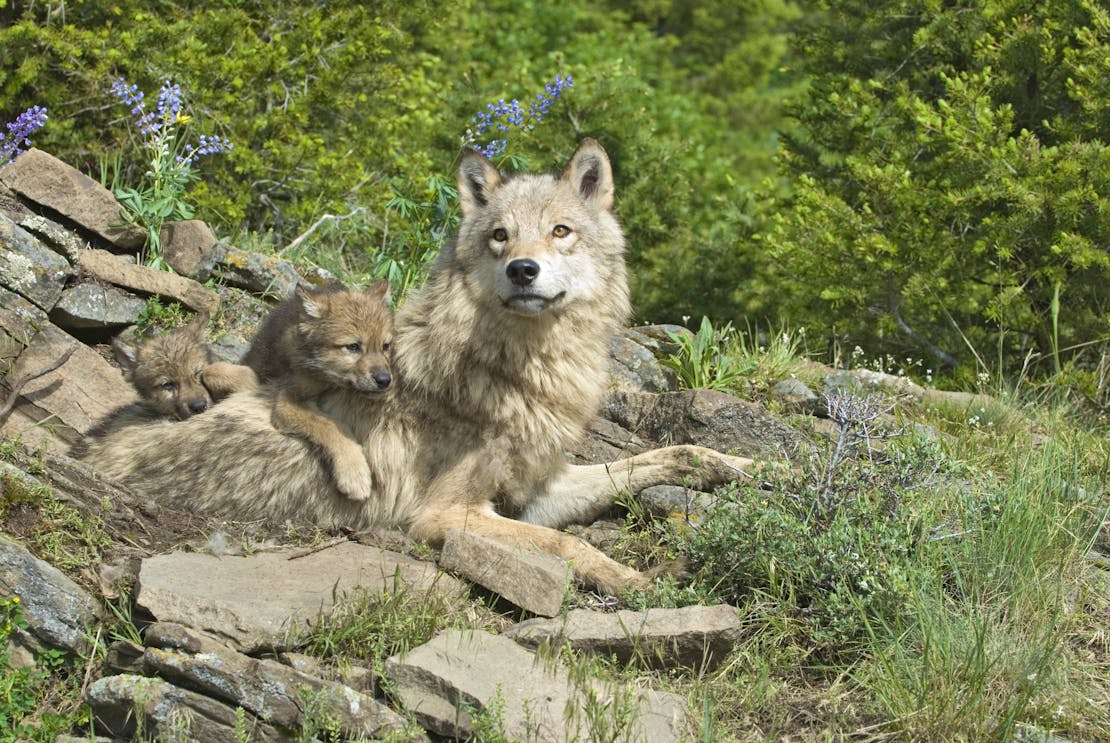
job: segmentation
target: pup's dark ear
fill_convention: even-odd
[[[203,342],[206,338],[210,315],[206,312],[199,312],[194,317],[185,327],[185,332],[193,339],[199,343]]]
[[[318,294],[303,284],[298,284],[295,290],[294,295],[300,310],[304,315],[311,318],[318,319],[325,313],[321,302],[322,294]]]
[[[612,209],[614,197],[614,186],[611,165],[607,154],[598,142],[590,137],[582,141],[566,167],[562,177],[573,185],[585,202],[594,204],[597,208],[608,211]]]
[[[465,217],[488,203],[489,194],[502,183],[501,174],[488,158],[471,148],[467,148],[462,155],[457,177],[461,216]]]
[[[123,371],[125,377],[129,382],[132,378],[133,372],[137,365],[136,348],[117,337],[113,339],[111,345],[113,350],[113,354]]]

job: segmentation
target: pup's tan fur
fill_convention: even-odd
[[[201,314],[189,323],[160,335],[147,338],[135,347],[119,342],[113,344],[113,350],[126,378],[136,389],[144,406],[156,415],[182,420],[208,410],[213,404],[234,392],[252,389],[257,385],[254,373],[246,367],[219,361],[206,342],[208,316]]]
[[[610,506],[620,491],[689,479],[703,487],[737,478],[750,461],[691,446],[666,447],[605,465],[568,466],[563,455],[598,409],[607,385],[608,343],[630,315],[622,233],[612,213],[613,183],[608,156],[594,140],[584,140],[561,176],[534,175],[505,178],[486,158],[474,152],[464,153],[458,176],[462,219],[457,240],[436,258],[427,285],[405,303],[396,320],[394,366],[399,388],[382,410],[363,397],[343,390],[322,393],[319,410],[344,424],[363,445],[375,482],[374,496],[360,503],[342,496],[306,441],[277,432],[270,420],[271,396],[256,394],[235,395],[206,414],[175,425],[176,444],[167,446],[163,423],[129,427],[93,443],[86,458],[107,473],[151,494],[162,494],[198,509],[243,519],[289,519],[355,528],[397,524],[415,537],[439,545],[448,529],[466,529],[548,551],[571,561],[579,580],[609,592],[647,584],[648,576],[616,562],[583,541],[552,528],[594,518]],[[508,469],[489,484],[484,463],[493,452]]]
[[[326,390],[345,390],[382,402],[393,388],[389,357],[393,322],[388,282],[381,279],[363,293],[336,286],[317,289],[298,287],[294,295],[273,310],[257,335],[242,362],[253,369],[261,382],[274,382],[277,388],[271,423],[280,431],[303,437],[318,447],[330,465],[338,490],[354,500],[366,500],[372,493],[371,471],[361,444],[343,422],[321,413],[316,404]]]

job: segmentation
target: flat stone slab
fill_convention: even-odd
[[[306,551],[290,549],[239,556],[216,556],[208,554],[178,552],[144,559],[140,570],[136,602],[160,621],[181,624],[222,640],[244,653],[289,649],[309,621],[332,610],[336,600],[355,590],[379,593],[393,590],[396,584],[414,592],[463,592],[462,584],[439,571],[434,564],[354,542],[345,542],[292,560]]]
[[[0,430],[6,434],[20,436],[28,446],[44,446],[55,453],[64,453],[104,417],[118,408],[136,402],[137,396],[120,371],[96,352],[52,324],[46,323],[16,361],[11,373],[13,379],[45,369],[68,352],[73,352],[64,364],[49,373],[29,381],[22,389],[13,415]]]
[[[61,294],[66,280],[73,272],[69,263],[65,258],[45,246],[36,238],[3,214],[0,214],[0,285],[20,294],[45,311],[50,311]]]
[[[225,743],[237,740],[236,731],[244,722],[252,735],[248,740],[274,742],[299,740],[293,733],[280,730],[249,716],[244,720],[237,720],[236,713],[231,707],[198,693],[177,687],[160,679],[131,674],[121,674],[98,679],[89,686],[85,698],[99,727],[108,731],[114,736],[130,739],[141,731],[143,740],[187,740],[193,743]],[[183,719],[188,721],[187,735],[182,738]]]
[[[122,327],[136,323],[146,307],[145,301],[114,286],[89,281],[78,283],[64,291],[51,312],[51,317],[54,322],[66,328],[77,329]]]
[[[523,549],[490,537],[466,531],[452,529],[447,532],[439,561],[441,567],[474,582],[506,599],[515,605],[532,613],[550,617],[558,614],[572,582],[573,572],[568,562],[548,553]]]
[[[145,244],[145,231],[132,225],[124,225],[120,216],[121,207],[113,195],[98,182],[51,155],[35,148],[31,148],[0,170],[0,182],[14,192],[78,224],[122,250],[138,250]]]
[[[47,645],[75,652],[85,653],[89,651],[89,631],[100,619],[100,603],[60,571],[49,564],[36,558],[24,546],[0,536],[0,597],[19,596],[22,606],[22,613],[32,634]]]
[[[590,740],[622,740],[658,743],[692,739],[685,701],[673,695],[575,676],[553,658],[541,658],[506,637],[475,630],[448,630],[404,655],[391,657],[386,663],[386,673],[393,683],[394,694],[425,728],[439,735],[466,739],[474,730],[473,710],[495,715],[507,739],[549,743]],[[619,719],[626,720],[624,729],[603,731],[593,728],[588,710],[603,707],[599,716],[610,725]]]
[[[241,707],[260,719],[281,729],[298,730],[305,721],[305,694],[311,695],[317,711],[335,721],[345,739],[377,739],[391,734],[399,736],[407,731],[408,725],[402,717],[374,699],[343,684],[316,677],[274,660],[252,658],[189,628],[169,623],[156,623],[147,628],[142,664],[148,675],[156,675],[178,686],[202,693],[235,707]]]
[[[79,251],[79,267],[101,280],[129,290],[179,301],[196,311],[215,315],[220,305],[220,296],[192,279],[130,262],[110,252],[92,248]]]
[[[707,670],[714,668],[730,653],[740,638],[741,626],[737,610],[727,605],[693,606],[675,609],[622,610],[610,614],[583,609],[570,610],[565,617],[554,619],[531,619],[511,627],[504,633],[523,645],[534,648],[546,643],[555,646],[565,643],[578,650],[609,656],[614,655],[624,663],[636,658],[646,666],[658,668],[680,667]]]

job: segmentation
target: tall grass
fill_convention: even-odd
[[[1072,614],[1068,605],[1086,554],[1106,514],[1106,504],[1098,499],[1098,486],[1073,450],[1054,441],[1017,459],[1008,479],[998,486],[998,499],[981,513],[966,517],[962,536],[932,541],[923,555],[928,570],[913,572],[912,610],[891,623],[863,614],[871,646],[866,660],[853,673],[853,677],[875,700],[890,732],[918,740],[1010,740],[1018,729],[1044,731],[1067,730],[1079,722],[1066,714],[1078,689],[1069,688],[1065,641]]]

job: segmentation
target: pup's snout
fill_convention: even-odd
[[[188,415],[192,415],[202,413],[208,408],[208,401],[203,398],[195,398],[187,402]]]
[[[531,285],[539,274],[540,270],[539,264],[530,259],[515,259],[508,263],[506,269],[506,273],[510,281],[515,285],[523,287]]]
[[[390,387],[392,380],[391,374],[387,371],[377,371],[372,374],[373,379],[380,389],[384,390]]]

